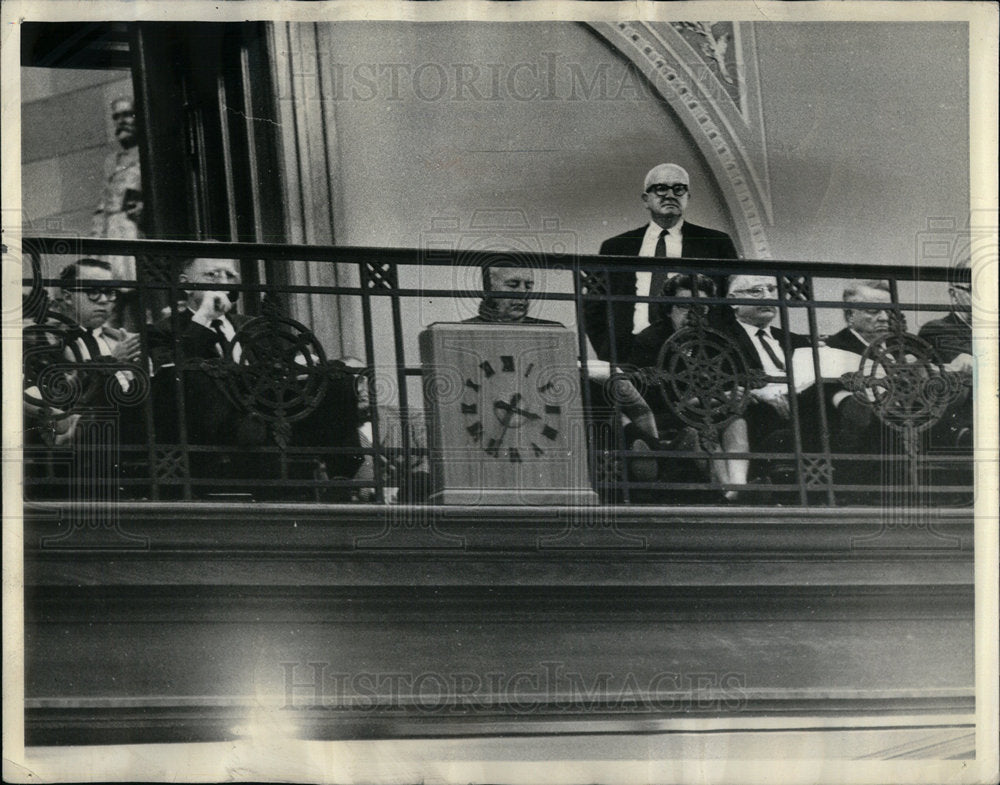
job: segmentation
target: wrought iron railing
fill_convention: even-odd
[[[257,500],[422,502],[431,488],[422,372],[413,339],[426,320],[424,302],[498,300],[515,296],[471,287],[426,286],[418,272],[433,269],[474,270],[499,262],[529,267],[552,284],[531,294],[532,305],[576,332],[590,484],[604,503],[821,505],[874,504],[907,507],[971,504],[973,479],[971,377],[948,363],[938,347],[907,330],[908,320],[945,317],[969,320],[969,309],[947,302],[946,285],[970,286],[968,269],[767,261],[665,260],[487,252],[155,241],[120,241],[39,237],[24,241],[24,258],[32,263],[24,281],[25,497],[90,501],[241,498]],[[135,326],[145,351],[135,360],[104,356],[85,330],[47,296],[45,287],[58,287],[57,260],[124,253],[138,258],[138,281],[99,282],[134,290],[139,315],[164,309],[156,329],[140,317]],[[614,336],[615,302],[691,306],[689,320],[672,330],[650,364],[630,365],[611,343],[609,364],[593,362],[581,313],[604,313]],[[718,280],[735,273],[774,277],[778,290],[766,297],[681,296],[644,298],[608,292],[606,273],[660,270]],[[239,291],[242,310],[254,317],[238,321],[236,340],[220,341],[219,356],[186,357],[181,330],[185,291]],[[891,304],[851,302],[851,309],[890,311],[888,327],[853,359],[823,345],[824,334],[842,326],[840,288],[850,279],[886,280]],[[233,258],[287,272],[282,281],[303,280],[291,273],[311,262],[357,272],[351,285],[280,283],[248,275],[241,284],[180,283],[183,259]],[[360,364],[333,358],[317,336],[320,326],[291,318],[285,300],[303,295],[360,304],[356,343],[364,348]],[[741,345],[732,317],[732,306],[773,306],[787,368],[781,376],[766,377]],[[738,450],[726,434],[752,417],[755,393],[767,384],[786,386],[788,416],[775,428]],[[643,396],[659,426],[654,440],[628,426],[632,390]],[[845,420],[830,401],[853,400],[854,424],[866,437],[844,444]],[[150,356],[151,339],[169,325],[168,363]],[[726,461],[744,462],[747,483],[716,470]],[[937,291],[936,302],[920,302],[915,285]]]

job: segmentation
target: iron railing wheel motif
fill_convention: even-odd
[[[276,442],[282,449],[288,446],[291,424],[305,418],[317,408],[324,399],[332,378],[354,376],[342,363],[328,361],[323,348],[316,336],[304,325],[290,318],[272,315],[253,318],[239,329],[221,361],[202,361],[200,367],[212,376],[233,405],[270,426]],[[238,344],[241,350],[238,360],[234,359],[233,348]]]
[[[940,362],[933,347],[917,336],[895,330],[877,339],[870,344],[861,358],[858,371],[843,376],[843,382],[859,402],[872,407],[879,418],[887,427],[904,434],[914,434],[929,429],[939,421],[948,409],[959,400],[965,390],[971,386],[971,378],[946,370]]]
[[[149,393],[150,385],[148,370],[141,365],[102,355],[94,337],[72,319],[48,307],[47,303],[36,312],[38,318],[23,327],[23,345],[24,401],[44,425],[53,426],[57,421],[90,411],[136,405],[144,400]]]
[[[860,403],[872,407],[879,420],[889,429],[900,434],[906,461],[908,481],[912,488],[921,487],[921,433],[931,430],[971,387],[971,378],[943,368],[932,345],[917,336],[904,332],[902,322],[896,321],[890,333],[873,341],[862,355],[858,371],[843,375],[842,381]]]
[[[749,402],[748,390],[763,386],[766,380],[760,371],[750,368],[739,347],[733,339],[700,320],[674,333],[665,341],[658,354],[655,378],[671,411],[682,422],[695,428],[703,437],[714,438],[729,423],[742,416]]]

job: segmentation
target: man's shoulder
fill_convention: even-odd
[[[462,320],[461,324],[489,324],[503,326],[517,326],[526,325],[547,326],[566,327],[563,323],[551,320],[539,319],[531,317],[525,317],[517,321],[500,321],[492,320],[479,315]]]
[[[648,228],[647,224],[607,239],[602,242],[599,253],[602,255],[636,255],[642,243],[642,240]]]
[[[790,342],[793,349],[802,348],[809,346],[811,342],[808,336],[800,333],[789,331],[787,333],[790,337]],[[780,328],[772,328],[773,332],[777,338],[783,342],[786,332]]]
[[[836,333],[828,337],[825,342],[827,347],[858,353],[863,353],[864,347],[862,343],[853,333],[849,327],[845,327]]]
[[[182,327],[191,321],[191,312],[185,308],[171,313],[150,324],[147,331],[152,334],[156,334],[171,333],[176,327]]]
[[[921,326],[918,332],[919,337],[925,337],[928,335],[935,335],[943,333],[955,333],[967,331],[971,331],[969,325],[957,318],[954,313],[950,313],[942,318],[930,321]]]
[[[682,236],[689,237],[695,237],[707,239],[722,240],[731,240],[730,235],[723,231],[702,226],[685,221],[682,225],[681,230]]]

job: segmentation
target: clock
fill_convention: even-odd
[[[431,502],[445,504],[597,504],[597,498],[588,481],[586,429],[580,398],[580,382],[574,333],[559,325],[463,324],[433,324],[419,336],[428,416],[428,440],[432,478]]]

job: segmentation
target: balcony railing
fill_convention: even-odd
[[[573,330],[583,416],[575,453],[602,504],[712,505],[734,500],[742,504],[825,506],[863,504],[909,508],[971,505],[973,478],[971,377],[950,365],[938,347],[918,337],[908,323],[970,312],[947,302],[946,287],[971,284],[968,270],[772,261],[665,260],[544,254],[163,241],[120,241],[40,237],[24,240],[32,271],[24,280],[25,498],[78,501],[215,500],[423,503],[436,491],[434,465],[459,449],[428,438],[429,399],[415,337],[431,321],[458,321],[475,314],[479,301],[501,302],[517,295],[482,290],[478,270],[495,262],[529,268],[537,279],[528,311]],[[143,350],[138,359],[118,360],[89,345],[88,332],[45,293],[60,282],[41,273],[82,256],[135,255],[139,281],[98,282],[131,290],[139,320],[135,323]],[[595,362],[581,313],[601,313],[612,336],[617,302],[689,308],[689,320],[672,330],[650,362],[631,366],[612,343],[610,362]],[[725,297],[695,289],[686,296],[644,297],[610,293],[604,282],[609,271],[659,271],[721,279],[736,273],[773,278],[777,290],[762,297]],[[236,291],[244,319],[235,320],[236,338],[220,342],[217,356],[185,356],[183,301],[188,291]],[[851,309],[889,312],[888,326],[859,354],[831,351],[823,339],[843,326],[841,290],[850,279],[885,280],[891,303],[851,302]],[[768,377],[741,348],[731,306],[772,307],[785,372]],[[346,312],[360,315],[355,337],[360,362],[334,357],[304,313]],[[180,283],[184,260],[197,257],[239,259],[245,271],[240,284]],[[734,445],[766,386],[786,392],[787,412],[777,426]],[[247,273],[264,265],[294,283],[308,267],[338,265],[333,285],[278,283]],[[658,426],[653,440],[640,428],[646,406]],[[166,325],[168,339],[159,358],[149,349]],[[851,421],[835,406],[850,399],[855,419]],[[337,301],[330,310],[314,307],[330,297]]]

